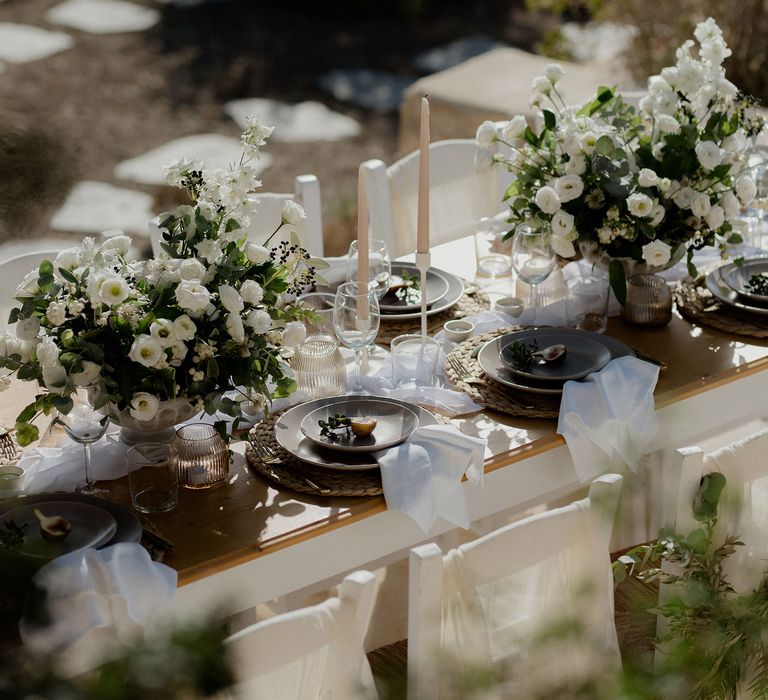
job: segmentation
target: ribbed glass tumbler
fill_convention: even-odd
[[[635,326],[656,327],[665,325],[671,321],[672,315],[672,297],[671,292],[665,280],[656,274],[644,273],[632,275],[627,281],[627,287],[626,302],[621,311],[622,320]]]
[[[227,478],[229,470],[229,456],[226,443],[216,431],[212,425],[200,423],[181,426],[176,432],[176,437],[174,443],[178,453],[179,484],[190,489],[202,489],[212,487],[221,483]]]

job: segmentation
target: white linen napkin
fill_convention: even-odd
[[[466,435],[449,426],[438,425],[417,428],[405,442],[384,452],[375,453],[381,469],[383,490],[388,509],[403,511],[411,517],[426,534],[440,517],[465,529],[469,528],[470,518],[466,496],[461,486],[462,477],[466,474],[469,481],[478,485],[482,485],[485,440]]]
[[[152,561],[144,547],[135,543],[120,543],[103,549],[82,549],[57,558],[44,566],[34,575],[33,584],[44,591],[51,622],[44,626],[37,625],[24,616],[18,629],[25,649],[44,658],[53,653],[61,653],[68,673],[79,673],[93,667],[108,653],[118,650],[145,636],[146,632],[163,617],[161,613],[176,595],[177,573],[168,566]]]
[[[565,439],[580,481],[585,483],[606,472],[619,470],[624,466],[636,472],[642,455],[647,451],[658,429],[658,421],[655,413],[653,393],[658,377],[659,367],[632,357],[620,357],[608,363],[601,371],[591,374],[583,381],[569,381],[564,385],[557,430]]]

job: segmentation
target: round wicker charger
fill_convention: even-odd
[[[260,442],[273,450],[276,458],[275,462],[265,463],[257,457],[250,444],[246,444],[246,457],[250,467],[269,480],[298,492],[315,496],[334,496],[357,497],[374,496],[382,494],[381,474],[379,468],[364,470],[344,471],[317,467],[300,460],[283,449],[275,440],[274,425],[279,414],[275,413],[249,430]],[[305,479],[308,479],[323,489],[327,489],[329,493],[320,493],[309,485]]]
[[[486,292],[476,284],[463,279],[465,292],[454,306],[440,313],[427,317],[428,333],[438,332],[447,321],[477,314],[490,309],[490,300]],[[387,314],[382,314],[380,329],[375,342],[381,345],[388,345],[394,337],[403,334],[420,332],[421,326],[420,318],[401,320],[388,320]]]
[[[722,331],[762,339],[768,338],[768,316],[764,317],[743,311],[719,301],[707,288],[703,277],[698,279],[679,282],[675,290],[674,295],[677,307],[682,316],[690,321]]]
[[[497,337],[521,329],[513,326],[496,330],[471,338],[457,346],[447,357],[445,367],[446,374],[451,382],[460,390],[466,393],[477,403],[483,404],[488,408],[516,416],[531,418],[555,418],[559,417],[560,397],[529,393],[515,390],[486,377],[477,360],[476,353],[484,343]]]

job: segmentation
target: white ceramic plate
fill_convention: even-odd
[[[341,396],[327,399],[319,399],[301,404],[287,411],[276,420],[275,427],[275,436],[278,444],[291,454],[301,460],[317,466],[341,470],[357,470],[379,468],[375,459],[369,452],[341,452],[327,449],[316,444],[302,434],[299,426],[306,415],[318,408],[326,405],[331,408],[336,404],[355,398],[374,398],[359,396]],[[376,399],[411,409],[418,416],[419,426],[437,425],[438,421],[433,414],[423,408],[400,401],[383,397],[375,397]]]
[[[501,336],[486,343],[480,350],[477,357],[480,366],[489,378],[511,388],[527,392],[545,395],[558,396],[562,394],[562,383],[556,385],[551,382],[533,380],[513,374],[501,361],[500,352],[503,347],[531,331],[519,331]],[[585,331],[559,328],[542,328],[535,331],[545,345],[563,342],[563,338],[572,343],[577,343],[586,338],[602,344],[609,350],[612,359],[623,356],[634,356],[634,352],[622,342],[609,336]],[[559,342],[553,338],[560,338]]]
[[[464,292],[464,286],[462,280],[457,276],[445,271],[430,268],[430,270],[443,276],[448,283],[448,290],[445,295],[436,303],[432,304],[427,310],[427,317],[446,310],[454,306],[461,298]],[[414,311],[382,312],[380,317],[382,321],[393,320],[415,319],[420,317],[420,310]],[[419,273],[414,263],[396,263],[395,269],[407,269],[412,276]]]
[[[745,312],[752,314],[763,316],[768,316],[768,308],[751,305],[740,299],[739,295],[732,289],[728,285],[724,277],[730,270],[732,264],[722,266],[707,275],[705,281],[707,288],[713,295],[716,298],[728,305]]]
[[[379,302],[379,306],[382,312],[387,313],[392,312],[396,313],[412,311],[419,311],[421,307],[421,296],[420,291],[416,290],[414,299],[399,299],[393,290],[385,294]],[[442,300],[448,293],[450,287],[448,280],[443,273],[431,268],[427,270],[426,288],[427,292],[427,303],[428,307]],[[402,276],[402,271],[406,269],[410,276],[414,276],[414,270],[410,269],[405,263],[394,263],[392,267],[392,274]],[[415,275],[419,277],[420,273],[416,270]]]
[[[343,402],[322,406],[312,411],[303,418],[300,424],[301,432],[313,442],[330,450],[346,452],[372,452],[399,444],[405,440],[419,425],[418,415],[410,408],[372,397],[349,399]],[[377,423],[372,435],[357,438],[353,433],[347,438],[345,431],[337,431],[337,439],[333,442],[326,436],[320,434],[319,420],[327,421],[334,414],[341,414],[350,418],[365,417],[376,419]]]

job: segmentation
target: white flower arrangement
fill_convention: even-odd
[[[505,194],[513,228],[525,222],[550,230],[555,253],[566,258],[575,256],[574,241],[587,242],[611,259],[612,283],[621,300],[625,288],[621,258],[628,258],[655,266],[666,266],[687,256],[690,275],[697,274],[691,259],[695,250],[706,245],[718,245],[725,256],[727,243],[740,243],[745,223],[738,219],[740,210],[755,197],[755,185],[748,172],[747,155],[748,139],[762,131],[764,123],[754,107],[754,102],[739,95],[735,86],[726,79],[722,61],[731,54],[715,21],[711,18],[697,25],[694,34],[699,44],[697,55],[692,53],[696,43],[689,39],[677,51],[677,63],[648,80],[648,91],[635,110],[610,88],[600,87],[595,100],[579,108],[566,105],[556,87],[564,72],[554,64],[533,81],[531,105],[540,110],[542,129],[536,134],[520,114],[498,128],[488,121],[477,130],[478,164],[503,164],[517,176]]]
[[[273,129],[253,119],[242,136],[243,154],[239,165],[227,171],[207,171],[199,163],[180,162],[167,167],[167,182],[185,188],[192,202],[160,217],[162,256],[150,260],[132,261],[127,258],[131,240],[119,234],[98,245],[91,237],[29,273],[15,293],[20,306],[12,311],[9,321],[16,324],[15,333],[0,333],[0,365],[24,380],[37,381],[44,390],[19,415],[16,425],[17,442],[24,446],[38,437],[37,428],[30,423],[40,412],[69,411],[73,404],[71,394],[85,387],[95,407],[113,415],[125,410],[135,419],[152,420],[162,400],[185,399],[197,410],[240,417],[240,402],[224,397],[225,390],[243,386],[251,402],[263,396],[265,402],[291,393],[296,387],[283,355],[304,340],[303,311],[287,303],[287,295],[296,293],[312,282],[315,270],[326,263],[309,257],[292,230],[305,215],[295,202],[286,203],[278,228],[289,235],[272,248],[247,241],[245,229],[258,202],[249,195],[260,185],[250,164]]]

